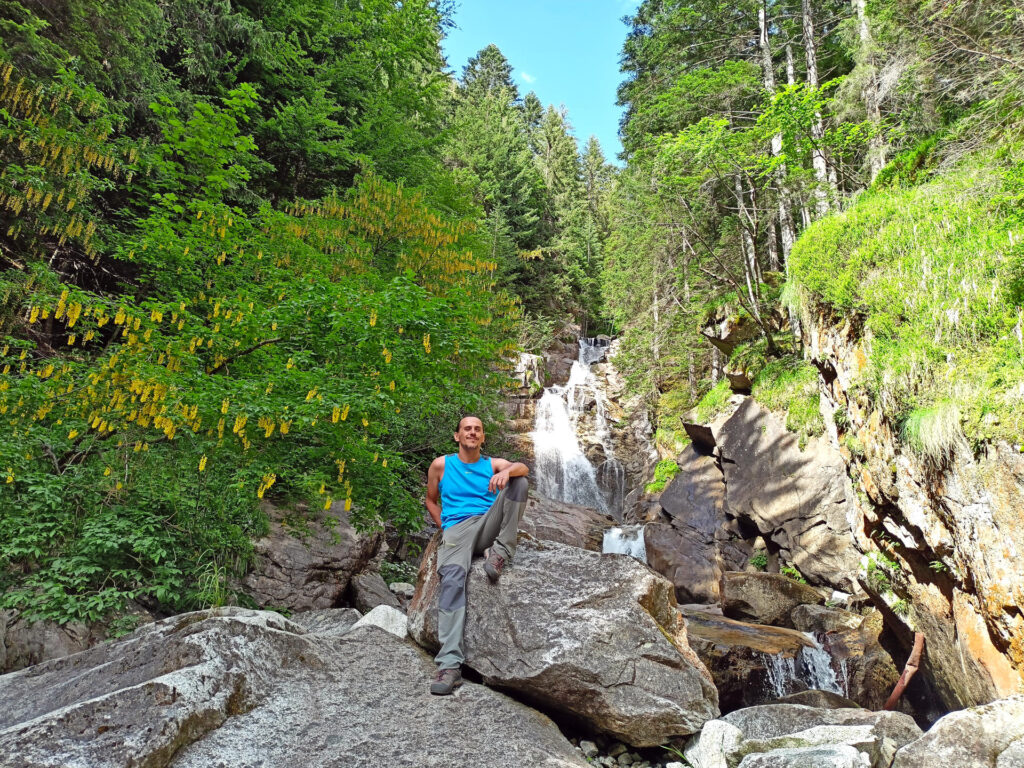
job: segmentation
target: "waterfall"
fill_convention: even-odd
[[[827,691],[844,696],[848,695],[848,681],[846,677],[845,661],[839,664],[844,682],[840,682],[833,664],[833,659],[813,634],[804,633],[812,645],[801,648],[796,657],[783,654],[764,654],[764,664],[766,672],[767,693],[773,698],[780,698],[803,688]]]
[[[641,561],[646,563],[646,547],[643,532],[643,526],[626,526],[624,527],[614,527],[606,529],[604,533],[602,551],[604,553],[616,553],[629,555]]]
[[[606,340],[580,339],[578,359],[572,365],[568,382],[563,386],[554,386],[546,388],[536,408],[535,430],[531,433],[535,451],[537,486],[539,493],[553,499],[594,508],[620,517],[625,478],[624,470],[616,459],[607,420],[607,401],[591,369],[592,364],[603,359],[608,345]],[[582,417],[590,409],[594,410],[594,430],[606,457],[599,472],[587,458],[581,447],[578,434]]]

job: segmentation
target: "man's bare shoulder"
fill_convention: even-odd
[[[429,470],[432,473],[443,472],[445,467],[445,461],[446,457],[443,455],[435,458],[430,465]]]

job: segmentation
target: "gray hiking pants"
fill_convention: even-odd
[[[515,554],[518,527],[527,502],[528,480],[524,477],[511,478],[487,512],[464,520],[444,530],[438,552],[438,574],[440,578],[438,624],[438,637],[441,647],[435,659],[441,669],[458,668],[464,662],[463,640],[466,611],[466,580],[473,556],[481,554],[490,546],[509,563]]]

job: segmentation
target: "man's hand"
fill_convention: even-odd
[[[507,468],[492,475],[492,476],[489,482],[489,491],[492,492],[503,490],[508,484],[510,477],[509,471]]]

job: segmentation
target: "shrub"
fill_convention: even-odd
[[[930,408],[917,408],[904,419],[900,432],[901,438],[917,455],[936,466],[941,466],[951,459],[957,449],[966,443],[960,425],[960,412],[955,404],[944,402]]]

